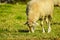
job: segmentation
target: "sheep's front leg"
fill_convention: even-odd
[[[43,24],[43,20],[41,20],[41,26],[43,30],[43,33],[45,33],[45,30]]]
[[[48,33],[50,33],[51,32],[50,21],[47,17],[46,19],[46,23],[48,24]]]
[[[33,23],[35,22],[29,20],[28,22],[29,32],[30,34],[30,32],[34,33],[34,28],[36,24],[37,23]]]
[[[29,27],[29,34],[30,32],[34,33],[34,27]]]

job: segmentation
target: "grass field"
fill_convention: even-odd
[[[36,27],[35,28],[35,33],[28,33],[28,29],[27,25],[24,25],[24,24],[26,21],[26,15],[25,10],[26,12],[25,8],[26,10],[26,4],[17,4],[19,5],[15,4],[0,4],[0,40],[60,40],[60,7],[55,7],[54,11],[53,20],[52,18],[53,21],[51,26],[52,30],[50,33],[46,33],[48,32],[44,33],[43,35],[42,31],[42,27],[40,25]],[[45,28],[47,32],[48,27],[47,28],[45,24]],[[39,21],[38,20],[38,22],[39,22]]]

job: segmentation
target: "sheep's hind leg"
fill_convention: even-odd
[[[48,24],[49,29],[48,27],[48,33],[52,32],[51,31],[50,22]]]

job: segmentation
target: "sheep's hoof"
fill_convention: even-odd
[[[34,33],[34,30],[32,30],[31,33]]]
[[[33,32],[28,32],[31,33],[35,33]]]
[[[45,33],[45,30],[43,30],[43,33]]]
[[[50,30],[47,32],[50,33],[52,31]]]
[[[30,30],[29,33],[31,33]]]
[[[29,33],[34,33],[34,31],[29,31]]]
[[[51,32],[51,28],[49,28],[48,31],[49,34]]]
[[[46,31],[42,32],[45,33],[45,32]]]

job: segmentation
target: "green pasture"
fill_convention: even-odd
[[[26,12],[26,4],[0,4],[0,40],[60,40],[60,7],[55,7],[54,10],[52,22],[51,26],[52,30],[50,33],[47,33],[47,29],[48,29],[47,25],[45,25],[46,33],[43,34],[42,31],[42,27],[40,25],[35,27],[35,33],[30,33],[29,34],[27,25],[24,25],[27,20],[25,19],[27,19]],[[38,23],[40,23],[39,20]]]

